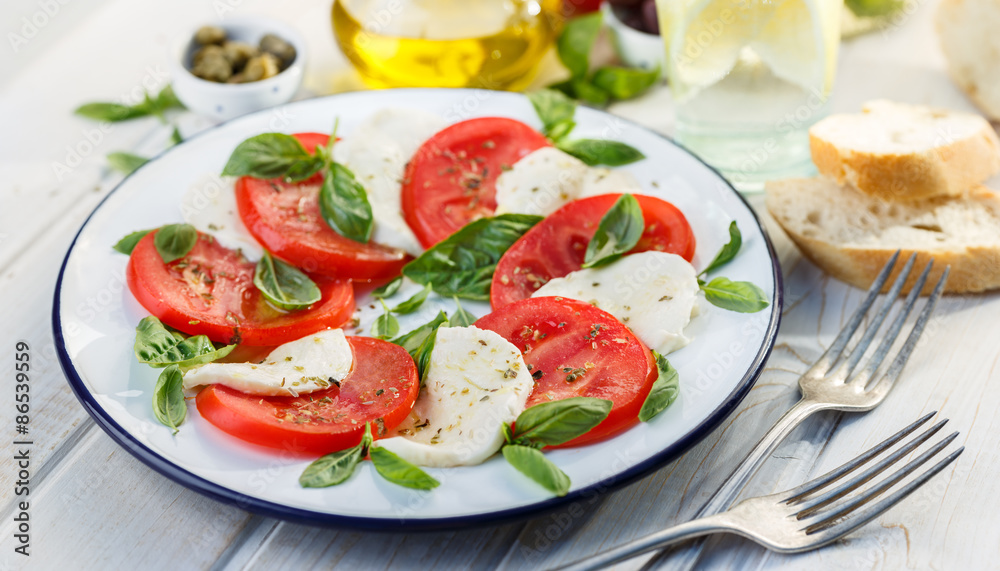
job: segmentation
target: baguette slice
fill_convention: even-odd
[[[980,116],[971,114],[879,100],[865,104],[862,113],[833,115],[822,120],[810,129],[811,156],[819,172],[871,195],[889,200],[918,200],[936,196],[957,196],[996,173],[1000,168],[1000,141],[990,124]]]
[[[994,120],[1000,120],[1000,36],[996,33],[1000,22],[1000,2],[993,0],[942,0],[935,15],[937,34],[948,65],[948,71],[954,81],[984,113]]]
[[[883,201],[823,177],[812,178],[771,181],[766,184],[766,204],[769,211],[805,255],[830,275],[857,287],[867,288],[894,252],[901,249],[903,259],[916,251],[916,266],[904,288],[904,293],[909,291],[924,266],[933,256],[935,263],[922,294],[929,294],[946,265],[952,267],[945,291],[952,293],[974,292],[1000,288],[1000,196],[980,185],[959,198],[940,197],[917,202],[895,203]]]

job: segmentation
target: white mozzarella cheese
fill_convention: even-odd
[[[699,290],[695,268],[680,256],[663,252],[649,251],[626,256],[606,266],[575,271],[564,277],[552,279],[536,291],[531,297],[556,296],[587,302],[615,316],[635,333],[646,345],[662,354],[666,354],[681,348],[690,342],[683,332],[690,320],[698,311],[697,298]]]
[[[350,373],[353,363],[353,352],[341,329],[332,329],[318,332],[275,348],[262,363],[207,363],[184,373],[184,388],[215,384],[221,384],[251,394],[267,396],[294,396],[328,388],[332,383],[341,381]]]
[[[420,110],[400,108],[387,108],[376,113],[356,128],[350,135],[334,146],[334,158],[348,167],[367,191],[375,222],[373,240],[380,244],[402,249],[413,255],[419,255],[423,250],[412,231],[404,220],[401,207],[401,183],[407,163],[423,142],[448,124],[442,117]]]
[[[262,255],[262,247],[245,227],[238,213],[234,189],[235,179],[212,174],[203,176],[188,189],[182,199],[181,208],[184,220],[199,231],[210,234],[222,245],[231,249],[240,249],[249,260],[258,260]]]
[[[577,198],[583,198],[611,193],[622,194],[626,193],[637,194],[644,194],[643,190],[636,179],[631,173],[621,170],[592,167],[588,167],[582,179],[579,193]]]
[[[523,410],[534,382],[519,350],[495,332],[472,327],[439,329],[424,384],[410,417],[398,431],[400,435],[376,441],[375,445],[384,447],[416,465],[442,467],[479,464],[497,452],[503,444],[502,424],[513,422]]]

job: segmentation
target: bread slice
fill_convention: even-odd
[[[813,161],[821,173],[876,197],[897,201],[918,200],[936,196],[957,196],[976,184],[985,180],[1000,170],[1000,141],[990,124],[980,116],[971,114],[879,100],[865,104],[863,113],[833,115],[820,121],[810,129],[810,142]]]
[[[937,32],[941,47],[947,61],[949,73],[957,85],[993,120],[1000,120],[1000,36],[996,31],[1000,25],[1000,2],[993,0],[942,0],[935,15]]]
[[[894,252],[900,249],[904,257],[917,252],[916,268],[920,269],[933,257],[935,263],[923,292],[929,294],[945,267],[951,265],[951,272],[945,291],[953,293],[974,292],[1000,288],[1000,196],[980,185],[958,198],[940,197],[917,202],[900,203],[881,200],[824,177],[771,181],[766,184],[766,205],[772,215],[807,257],[828,273],[857,287],[867,288]],[[914,271],[903,289],[905,294],[912,286],[920,271]]]

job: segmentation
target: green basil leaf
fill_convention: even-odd
[[[140,167],[147,163],[149,159],[141,156],[125,152],[112,152],[107,155],[107,159],[110,167],[126,175],[130,174]]]
[[[701,286],[707,301],[721,308],[742,313],[754,313],[760,311],[769,306],[768,302],[762,289],[754,284],[746,281],[732,281],[724,277],[718,277]]]
[[[408,351],[415,361],[417,361],[417,353],[428,337],[436,331],[442,325],[447,326],[448,317],[442,310],[436,317],[429,322],[420,326],[404,335],[392,340],[391,342],[402,347]]]
[[[557,41],[557,51],[559,58],[574,78],[586,76],[589,69],[589,55],[600,31],[602,23],[602,16],[600,12],[596,12],[572,19],[567,22]]]
[[[513,433],[513,429],[510,423],[502,423],[502,431],[506,444],[517,444]]]
[[[369,451],[370,458],[376,471],[385,479],[395,484],[409,488],[423,490],[429,490],[441,485],[438,481],[413,464],[403,459],[389,450],[379,447],[372,447]]]
[[[184,139],[183,138],[177,126],[174,126],[171,133],[171,142],[175,145],[182,143]]]
[[[392,312],[399,314],[408,314],[413,312],[423,305],[431,291],[431,287],[428,283],[423,289],[406,300],[402,302],[392,309]]]
[[[631,99],[645,92],[657,82],[660,76],[660,71],[659,67],[649,70],[638,68],[627,68],[610,66],[598,69],[591,80],[593,84],[610,94],[612,98],[620,100]]]
[[[655,351],[652,351],[658,370],[658,376],[638,415],[640,421],[647,422],[671,405],[677,398],[679,394],[679,375],[676,369],[671,365],[667,359]]]
[[[887,16],[896,12],[905,6],[904,0],[845,0],[845,6],[850,9],[853,14],[860,18],[874,18]]]
[[[232,176],[248,176],[264,179],[283,177],[298,162],[309,161],[313,158],[296,138],[290,135],[279,133],[265,133],[247,139],[239,144],[229,158],[221,174]]]
[[[347,480],[353,473],[356,467],[364,455],[364,442],[354,447],[322,456],[308,465],[299,478],[300,485],[304,488],[316,488],[327,487],[339,484]]]
[[[592,83],[585,78],[574,78],[570,82],[570,88],[575,97],[594,106],[601,107],[607,104],[610,100],[611,96],[608,92]]]
[[[488,300],[493,273],[500,258],[508,248],[528,230],[542,220],[541,216],[514,214],[503,214],[495,217],[479,219],[470,223],[449,237],[430,248],[402,269],[403,275],[418,283],[431,285],[434,291],[443,296],[455,296],[479,300]]]
[[[726,264],[736,257],[741,247],[742,243],[741,234],[734,220],[729,227],[730,240],[723,246],[709,265],[701,272],[697,275],[704,275]]]
[[[177,97],[173,89],[171,84],[167,84],[157,95],[154,100],[155,102],[155,106],[161,111],[173,108],[183,109],[185,108],[183,104]]]
[[[556,144],[557,148],[579,159],[588,165],[593,166],[597,165],[620,166],[628,164],[644,159],[645,155],[636,149],[622,142],[607,140],[585,139],[579,139],[568,141],[562,141]]]
[[[527,95],[543,125],[543,133],[552,140],[559,140],[569,134],[575,125],[574,116],[576,109],[576,102],[559,91],[548,89],[543,89],[527,94]]]
[[[186,224],[172,224],[161,227],[154,236],[154,244],[164,263],[170,263],[187,255],[196,245],[198,238],[198,232],[193,226]]]
[[[533,444],[548,445],[559,445],[588,432],[607,417],[613,405],[612,401],[588,397],[573,397],[567,399],[543,403],[526,409],[517,418],[514,424],[515,431],[514,436],[518,439],[523,439]]]
[[[171,365],[162,371],[157,380],[153,395],[153,411],[156,418],[164,425],[173,428],[174,435],[178,432],[178,428],[186,418],[187,409],[183,392],[183,377],[177,365]]]
[[[272,304],[282,309],[291,310],[304,309],[321,300],[322,295],[317,285],[303,272],[279,259],[275,259],[269,252],[264,251],[261,259],[256,265],[253,282],[262,295]]]
[[[587,246],[583,268],[588,268],[604,265],[618,259],[636,245],[644,232],[645,226],[642,210],[636,198],[632,194],[622,194],[601,219],[597,230]]]
[[[150,115],[150,111],[122,104],[114,103],[95,102],[82,105],[73,111],[76,114],[91,119],[101,121],[118,122],[146,116]]]
[[[429,367],[432,353],[436,343],[436,337],[438,329],[431,331],[413,354],[413,356],[422,384],[426,377]],[[451,326],[446,323],[442,326],[446,327]]]
[[[454,327],[465,327],[472,326],[477,319],[474,315],[469,312],[462,307],[457,296],[452,299],[454,299],[456,306],[455,310],[449,319],[449,326]]]
[[[206,335],[188,337],[168,329],[154,316],[147,316],[140,321],[136,328],[136,336],[134,344],[134,352],[139,362],[158,368],[174,365],[184,368],[211,362],[226,356],[237,346],[229,345],[217,349]]]
[[[325,178],[321,188],[319,200],[321,215],[329,226],[340,235],[361,243],[368,243],[374,227],[372,210],[365,190],[349,169],[337,163],[331,163],[330,171]]]
[[[516,469],[557,496],[565,496],[569,491],[571,484],[570,478],[540,451],[531,447],[516,445],[507,445],[502,448],[502,452],[506,460]]]
[[[400,288],[402,284],[402,276],[397,276],[395,279],[376,289],[372,292],[372,296],[378,299],[382,299],[393,296]]]
[[[373,322],[369,330],[370,335],[382,339],[386,339],[394,336],[398,334],[400,327],[398,320],[391,312],[383,301],[382,303],[383,309],[383,314],[376,318]]]
[[[297,182],[308,179],[321,170],[324,165],[324,160],[320,157],[313,157],[292,163],[288,170],[284,173],[284,180],[288,182]]]
[[[139,241],[152,230],[142,230],[128,234],[116,243],[112,248],[122,254],[130,255]]]

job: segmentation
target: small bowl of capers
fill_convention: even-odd
[[[302,82],[305,63],[305,45],[300,35],[292,28],[278,21],[257,17],[232,17],[224,20],[222,24],[201,26],[194,33],[182,37],[177,46],[177,57],[173,59],[173,88],[178,97],[190,110],[220,120],[226,120],[251,112],[285,103],[292,99]]]

